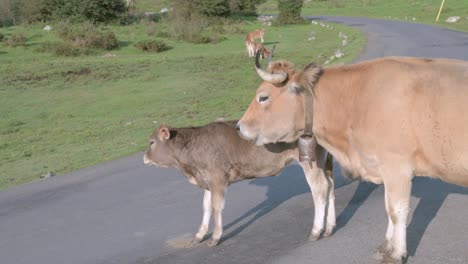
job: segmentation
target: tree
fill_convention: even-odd
[[[305,21],[304,20],[301,16],[301,11],[303,4],[303,0],[278,0],[278,8],[280,12],[277,19],[276,23],[280,25],[291,24],[295,24],[302,23]]]
[[[109,22],[117,19],[121,15],[127,11],[125,0],[45,0],[41,12],[45,19],[69,19],[77,21],[90,21],[95,23],[100,22]]]
[[[198,8],[201,13],[208,16],[226,16],[230,14],[229,4],[228,0],[200,0],[199,6]]]

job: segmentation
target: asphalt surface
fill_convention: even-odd
[[[70,174],[16,187],[0,192],[0,264],[24,264],[153,263],[377,263],[371,257],[376,247],[383,241],[387,220],[384,207],[383,188],[369,183],[347,181],[339,176],[339,170],[335,170],[336,186],[337,227],[333,236],[313,242],[307,242],[313,218],[313,203],[300,166],[294,165],[286,168],[280,176],[241,182],[229,187],[224,214],[225,231],[220,245],[215,248],[207,248],[203,243],[195,248],[184,248],[200,224],[203,191],[188,183],[176,170],[147,167],[142,164],[142,153],[129,157],[78,171]],[[468,189],[425,178],[417,178],[413,184],[410,222],[408,228],[408,263],[468,263]],[[358,28],[368,35],[368,44],[358,60],[394,55],[458,58],[468,60],[468,34],[425,25],[360,18],[324,17],[315,19],[346,24]]]

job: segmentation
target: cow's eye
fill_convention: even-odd
[[[260,96],[258,99],[258,100],[260,103],[263,102],[267,101],[269,97],[267,96]]]

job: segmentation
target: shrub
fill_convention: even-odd
[[[155,40],[143,40],[145,41],[141,41],[134,44],[135,47],[143,51],[148,52],[161,52],[169,49],[170,47],[165,44],[164,42]]]
[[[205,15],[210,16],[225,16],[229,15],[230,11],[229,4],[228,0],[200,0],[200,2],[198,8],[199,12],[200,12]]]
[[[5,35],[1,33],[0,34],[0,42],[2,42],[5,37]]]
[[[172,3],[172,9],[167,20],[168,26],[168,33],[171,38],[185,41],[193,43],[215,43],[220,41],[224,38],[219,34],[222,34],[224,30],[222,26],[217,26],[220,22],[219,18],[208,17],[199,12],[195,11],[199,6],[199,0],[174,0]]]
[[[303,4],[303,0],[278,0],[278,8],[280,12],[275,22],[279,25],[292,24],[304,23],[304,19],[301,16],[301,11]]]
[[[92,24],[88,22],[77,25],[72,25],[68,23],[62,23],[57,26],[57,33],[60,38],[75,47],[79,48],[94,49],[92,48],[110,50],[118,47],[118,41],[114,33],[110,31],[106,30],[100,30]]]
[[[115,20],[125,13],[127,10],[125,2],[122,0],[44,0],[43,7],[41,11],[43,18],[47,20],[54,19],[70,19],[74,21],[90,21],[94,23],[101,22],[110,22]]]
[[[22,23],[27,23],[34,22],[40,19],[41,15],[40,10],[43,0],[0,0],[0,27],[5,26],[9,26],[16,25]]]
[[[229,0],[229,7],[231,12],[236,12],[240,11],[247,12],[256,12],[256,7],[261,4],[267,1],[265,0]]]
[[[59,56],[70,56],[87,55],[93,53],[95,49],[99,49],[110,50],[118,47],[118,41],[113,32],[107,30],[103,30],[98,28],[89,22],[86,22],[81,24],[75,25],[63,22],[63,23],[57,25],[56,32],[61,41],[55,42],[47,42],[41,45],[38,51],[43,52],[49,52]]]
[[[88,54],[90,50],[77,48],[70,44],[71,43],[62,42],[56,41],[58,42],[46,42],[42,43],[40,47],[39,46],[38,51],[43,52],[48,52],[58,56],[77,56],[81,54]]]
[[[27,39],[25,35],[21,33],[14,33],[7,38],[6,37],[6,41],[4,41],[4,44],[11,47],[25,46],[26,45],[26,41]]]

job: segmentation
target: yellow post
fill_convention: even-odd
[[[439,18],[440,15],[444,4],[445,0],[443,0],[440,7],[436,20],[436,24],[438,22]]]

